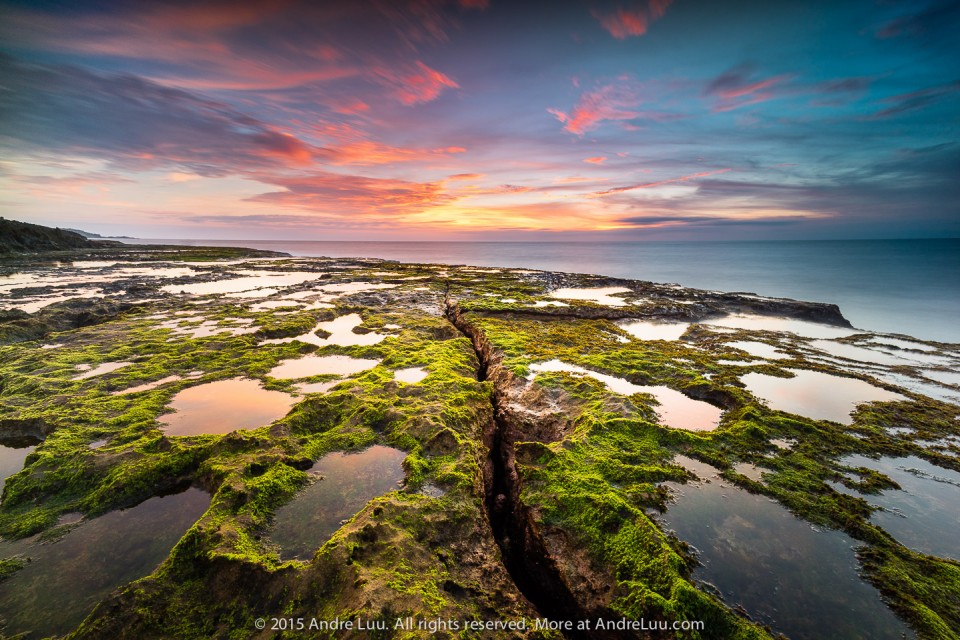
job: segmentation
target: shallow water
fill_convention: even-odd
[[[841,532],[816,529],[768,498],[741,490],[719,478],[714,467],[679,455],[675,461],[709,482],[694,485],[666,484],[677,497],[660,520],[681,538],[694,546],[703,565],[694,572],[694,579],[715,585],[729,605],[741,604],[751,616],[793,639],[852,638],[891,639],[913,634],[883,603],[877,590],[860,578],[854,553],[855,541]]]
[[[187,284],[175,284],[163,286],[161,290],[170,293],[182,293],[198,295],[239,293],[280,286],[290,286],[321,278],[325,274],[312,272],[287,272],[279,274],[271,274],[265,273],[216,281]]]
[[[750,341],[733,341],[725,344],[728,346],[744,351],[753,356],[770,360],[785,359],[790,358],[791,356],[778,350],[771,345],[762,342]]]
[[[150,499],[130,509],[111,512],[82,524],[55,543],[39,544],[35,538],[13,542],[0,542],[0,558],[22,553],[33,561],[5,581],[0,589],[0,615],[7,620],[6,634],[29,632],[28,638],[64,634],[76,627],[90,612],[97,602],[119,587],[149,574],[163,561],[180,538],[205,511],[210,501],[209,495],[198,489],[189,489],[178,494]]]
[[[859,455],[852,455],[839,460],[840,464],[850,467],[865,467],[881,472],[896,482],[903,490],[888,489],[877,495],[861,495],[866,501],[887,510],[874,512],[871,521],[880,526],[906,546],[924,553],[960,560],[960,473],[940,467],[915,456],[900,458],[883,457],[878,460]],[[842,487],[834,487],[848,493],[852,491]]]
[[[379,364],[380,360],[358,359],[340,355],[322,356],[308,355],[301,358],[283,361],[273,368],[267,375],[274,378],[281,379],[307,378],[313,376],[326,374],[349,375],[372,368]]]
[[[89,369],[84,368],[82,373],[71,379],[76,380],[82,380],[98,376],[121,369],[134,363],[130,362],[108,362]]]
[[[325,285],[317,287],[319,290],[331,293],[349,294],[384,289],[391,289],[400,286],[395,284],[382,284],[356,281],[358,282],[353,282]]]
[[[837,338],[856,334],[856,330],[788,318],[754,315],[731,315],[716,319],[712,319],[703,323],[709,325],[737,329],[744,329],[754,331],[759,330],[779,332],[788,332],[811,338]]]
[[[338,379],[337,380],[312,383],[300,383],[293,385],[301,394],[318,393],[325,393],[345,380]]]
[[[7,478],[23,469],[25,458],[36,449],[36,440],[31,444],[25,444],[25,446],[13,446],[8,442],[4,444],[0,445],[0,495],[2,495],[4,485]]]
[[[530,370],[535,373],[540,372],[565,372],[577,375],[586,375],[600,381],[612,391],[624,395],[631,395],[640,393],[653,395],[660,404],[653,408],[658,415],[662,424],[669,427],[697,431],[707,431],[715,429],[719,424],[722,414],[722,410],[706,402],[692,399],[677,391],[664,386],[650,386],[638,385],[618,377],[594,371],[554,359],[549,361],[530,365]]]
[[[297,401],[294,397],[282,392],[266,390],[257,381],[244,378],[235,378],[189,387],[176,394],[168,406],[177,412],[161,415],[158,419],[163,431],[169,435],[183,436],[205,434],[224,434],[240,429],[252,429],[267,425],[284,416]]]
[[[352,518],[369,500],[398,488],[398,484],[404,477],[402,463],[407,453],[385,446],[376,445],[358,453],[332,453],[323,457],[312,466],[309,472],[323,477],[302,491],[289,503],[278,510],[269,537],[281,547],[281,556],[285,559],[310,559],[315,551],[341,526],[341,520]]]
[[[561,288],[549,293],[549,297],[570,300],[592,301],[603,305],[620,307],[628,305],[626,301],[618,297],[614,297],[614,294],[630,293],[630,289],[623,287],[602,287],[598,288]]]
[[[314,331],[319,329],[332,334],[324,340],[324,344],[332,344],[344,346],[367,346],[381,342],[387,336],[373,332],[363,334],[352,331],[364,322],[360,314],[354,313],[338,317],[331,321],[319,323]]]
[[[113,392],[112,395],[125,395],[154,389],[165,384],[181,380],[181,376],[177,375],[172,375],[161,379]]]
[[[394,376],[395,380],[410,384],[414,384],[418,383],[427,377],[430,373],[421,367],[411,367],[409,368],[394,370]]]
[[[845,424],[851,424],[850,414],[858,404],[873,401],[889,401],[905,399],[901,395],[890,392],[857,379],[831,375],[807,370],[787,369],[796,376],[792,378],[780,378],[759,373],[748,373],[742,376],[741,380],[752,394],[767,403],[770,408],[819,420],[830,420]]]
[[[618,325],[622,329],[633,336],[642,340],[662,340],[671,341],[678,340],[691,324],[680,322],[676,323],[656,322],[640,320],[636,320]]]
[[[878,350],[840,342],[819,339],[811,341],[808,345],[833,356],[844,358],[861,362],[891,365],[905,365],[910,363],[906,360],[898,356]]]

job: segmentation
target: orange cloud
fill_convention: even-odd
[[[349,165],[366,166],[407,162],[431,160],[441,157],[447,157],[452,154],[466,152],[463,147],[449,147],[430,150],[396,147],[370,140],[357,140],[331,149],[331,163],[337,165]]]
[[[583,162],[587,163],[596,164],[603,164],[608,158],[605,156],[597,156],[595,157],[590,157],[583,160]]]
[[[255,176],[258,181],[282,187],[283,191],[270,192],[251,197],[246,200],[279,206],[299,208],[322,212],[337,212],[341,214],[367,215],[388,214],[394,215],[414,212],[454,201],[455,197],[445,193],[440,182],[421,183],[395,179],[385,179],[325,172],[319,172],[307,175],[290,177],[280,176]]]

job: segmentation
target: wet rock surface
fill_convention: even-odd
[[[960,564],[906,547],[872,517],[871,492],[897,490],[881,470],[850,474],[849,456],[915,456],[931,466],[960,472],[960,387],[950,374],[960,365],[960,346],[856,331],[834,305],[575,274],[400,263],[363,259],[294,258],[240,250],[162,247],[100,248],[33,256],[19,254],[0,262],[0,443],[36,446],[6,481],[0,513],[2,544],[84,524],[187,484],[206,490],[213,501],[149,577],[103,596],[74,637],[161,636],[174,628],[179,637],[274,636],[253,626],[256,617],[352,618],[393,623],[397,617],[531,621],[517,637],[677,637],[762,638],[783,630],[766,607],[755,623],[734,594],[701,583],[697,566],[711,559],[671,533],[654,514],[670,510],[671,500],[692,477],[677,456],[711,465],[727,483],[766,499],[811,526],[837,530],[856,542],[859,572],[920,638],[960,634]],[[298,518],[282,523],[304,547],[289,561],[270,536],[277,514],[323,480],[310,469],[325,456],[354,454],[387,446],[403,455],[401,482],[328,523],[333,532],[318,539],[297,530]],[[265,394],[280,394],[290,402],[241,429],[169,431],[179,399],[241,377]],[[827,420],[801,398],[774,407],[750,391],[751,375],[788,383],[799,371],[818,380],[836,376],[878,390],[879,402],[852,402]],[[664,388],[691,403],[706,403],[720,413],[719,423],[678,428],[666,420],[659,399],[639,388]],[[627,330],[631,321],[675,321],[690,326],[650,336]],[[653,630],[586,628],[586,621],[646,619]],[[661,632],[656,625],[697,620],[707,625],[698,636]],[[578,622],[585,628],[550,632],[532,626],[537,617]],[[14,556],[0,558],[0,576],[16,575],[23,563]],[[951,503],[950,487],[938,486],[937,501]],[[553,360],[570,364],[567,369],[540,366]]]

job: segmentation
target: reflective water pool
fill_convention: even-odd
[[[677,499],[659,519],[682,539],[695,547],[702,565],[693,575],[696,580],[715,585],[729,606],[742,605],[753,618],[794,639],[853,638],[892,639],[912,636],[909,629],[884,604],[877,590],[860,578],[854,553],[855,541],[841,532],[818,529],[803,521],[769,498],[744,491],[719,478],[716,468],[679,455],[675,461],[708,482],[693,484],[665,483]]]
[[[269,537],[280,546],[283,559],[310,559],[315,551],[341,526],[341,521],[352,517],[371,499],[398,488],[398,484],[404,477],[402,463],[407,453],[385,446],[376,445],[358,453],[331,453],[318,460],[308,472],[322,477],[302,491],[289,503],[278,510]]]
[[[240,429],[252,429],[267,425],[284,416],[298,399],[288,394],[264,389],[257,381],[244,378],[237,378],[188,387],[174,396],[169,405],[176,412],[162,415],[158,419],[164,432],[170,435],[224,434]]]

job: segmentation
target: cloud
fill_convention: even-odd
[[[409,162],[430,161],[449,157],[453,154],[464,153],[467,149],[460,147],[451,147],[431,149],[420,149],[396,147],[371,140],[359,140],[328,148],[331,164],[338,165],[345,165],[368,166]]]
[[[762,79],[753,79],[753,67],[749,65],[740,65],[725,72],[711,81],[704,90],[703,95],[715,97],[716,101],[713,108],[714,112],[723,112],[766,101],[779,96],[772,89],[792,78],[792,74],[783,74]]]
[[[768,217],[747,218],[723,215],[690,215],[676,214],[674,215],[652,215],[632,216],[618,219],[617,222],[624,225],[639,228],[722,226],[782,226],[795,224],[810,219],[810,215],[783,215]]]
[[[644,6],[635,6],[629,9],[619,7],[614,11],[610,13],[594,11],[593,15],[604,29],[605,29],[616,39],[624,39],[645,34],[650,24],[663,16],[672,0],[651,0]]]
[[[620,79],[618,82],[602,85],[581,95],[577,103],[568,113],[552,108],[546,110],[563,123],[565,131],[580,135],[596,128],[605,121],[620,121],[629,120],[643,115],[634,109],[640,102],[639,87],[633,82],[627,79]]]
[[[884,108],[870,115],[867,119],[884,119],[924,108],[960,91],[960,81],[950,83],[922,89],[915,91],[896,95],[885,98],[881,102],[893,105]]]
[[[689,181],[713,175],[725,173],[731,171],[731,168],[720,169],[696,173],[669,179],[614,188],[592,194],[592,197],[600,197],[640,189],[645,189],[659,187],[666,185]]]
[[[406,214],[455,201],[455,197],[445,193],[442,182],[418,182],[325,172],[314,172],[306,175],[288,176],[258,175],[256,180],[282,187],[282,191],[271,192],[249,197],[248,201],[287,207],[299,208],[336,215],[365,215]]]
[[[386,68],[376,69],[375,74],[385,86],[389,87],[392,96],[401,103],[408,106],[433,101],[447,88],[460,88],[456,82],[444,74],[427,66],[422,61],[417,61],[412,67],[399,71]]]
[[[595,157],[590,157],[583,160],[584,163],[598,164],[596,165],[603,164],[608,158],[605,156],[597,156]]]
[[[99,75],[76,67],[25,64],[0,54],[0,74],[7,90],[0,94],[0,136],[19,151],[89,156],[107,160],[115,167],[137,170],[170,168],[206,176],[221,176],[240,171],[282,166],[302,167],[326,156],[327,151],[223,104],[180,90],[167,88],[131,75]]]

